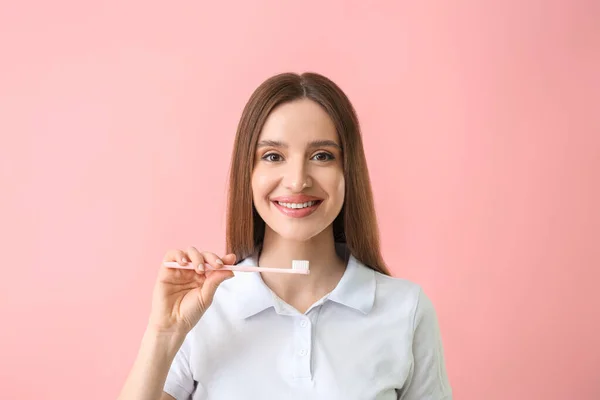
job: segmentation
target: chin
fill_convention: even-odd
[[[271,231],[281,238],[287,241],[305,242],[310,240],[321,233],[326,227],[310,226],[300,226],[297,224],[291,224],[285,221],[267,221],[265,222],[269,230]]]

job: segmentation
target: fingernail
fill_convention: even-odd
[[[223,265],[223,261],[220,259],[218,259],[217,258],[216,263]]]

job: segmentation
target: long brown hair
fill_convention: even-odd
[[[273,109],[283,103],[305,98],[310,99],[321,105],[333,120],[341,143],[345,183],[345,194],[344,203],[340,213],[333,223],[334,238],[336,242],[345,243],[351,254],[365,265],[383,274],[390,275],[381,255],[379,234],[370,180],[361,137],[359,122],[352,104],[342,90],[328,78],[316,73],[282,73],[267,79],[252,94],[243,111],[238,126],[231,159],[227,212],[226,239],[226,252],[235,254],[238,261],[256,252],[262,244],[265,230],[265,223],[257,212],[253,204],[251,184],[251,177],[254,164],[257,141],[267,118]]]

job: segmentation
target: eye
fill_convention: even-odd
[[[312,157],[317,161],[321,161],[322,162],[334,160],[335,158],[332,154],[325,152],[321,152],[316,154]]]
[[[281,161],[281,157],[279,154],[275,153],[268,153],[264,155],[263,155],[262,159],[269,162],[276,162]]]

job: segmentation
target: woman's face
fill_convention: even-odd
[[[317,235],[330,226],[341,210],[344,201],[345,185],[343,170],[341,145],[333,121],[322,107],[308,98],[282,104],[271,112],[259,137],[256,152],[254,169],[252,175],[252,189],[255,208],[266,224],[266,229],[270,229],[284,238],[291,240],[306,241]]]

